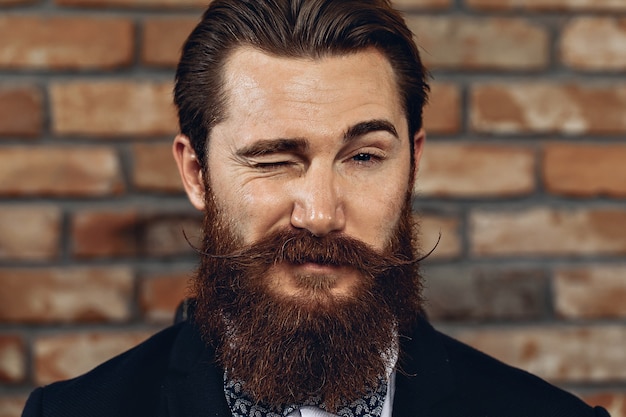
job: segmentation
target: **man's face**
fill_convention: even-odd
[[[174,141],[174,151],[189,198],[197,208],[205,210],[203,255],[192,287],[198,304],[195,316],[205,339],[216,346],[216,358],[231,379],[242,381],[252,398],[274,407],[289,404],[300,404],[317,395],[330,410],[354,400],[377,387],[389,366],[388,355],[394,348],[398,334],[406,330],[420,311],[420,281],[412,230],[409,192],[412,184],[411,148],[404,114],[391,67],[385,58],[374,50],[316,60],[276,58],[249,48],[239,48],[227,61],[224,69],[226,98],[225,119],[213,128],[209,141],[206,173],[201,170],[188,139],[181,135]],[[416,136],[414,161],[417,166],[423,140],[421,132]]]
[[[397,224],[411,181],[411,158],[407,122],[397,90],[392,68],[383,55],[373,49],[342,56],[335,56],[314,60],[273,57],[255,49],[242,47],[234,52],[225,65],[226,118],[212,130],[208,146],[208,178],[217,210],[241,244],[251,244],[280,229],[305,229],[315,236],[342,234],[356,239],[379,251],[386,247]],[[310,263],[298,264],[279,263],[270,267],[267,286],[281,296],[298,297],[303,287],[319,281],[336,296],[349,295],[359,280],[358,272],[351,268]],[[421,149],[421,140],[417,140],[416,156]]]

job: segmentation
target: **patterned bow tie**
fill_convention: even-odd
[[[274,409],[269,409],[257,403],[247,396],[243,389],[243,383],[229,379],[225,373],[224,380],[224,390],[227,402],[231,410],[233,417],[286,417],[295,410],[303,406],[316,406],[324,411],[325,407],[320,398],[312,398],[304,404],[292,405],[288,405]],[[349,405],[338,410],[337,415],[341,417],[380,417],[387,392],[387,382],[383,381],[375,392],[364,397],[356,400]]]

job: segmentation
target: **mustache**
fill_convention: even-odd
[[[360,240],[341,234],[331,234],[319,237],[312,234],[307,229],[282,229],[274,232],[258,241],[224,254],[210,253],[199,249],[186,240],[194,250],[201,255],[220,261],[226,261],[230,270],[234,272],[243,271],[249,268],[261,265],[269,266],[284,262],[295,264],[313,263],[330,266],[347,266],[355,268],[361,272],[373,276],[379,275],[396,268],[414,265],[422,261],[432,254],[438,245],[441,238],[441,232],[433,248],[424,255],[411,258],[395,253],[390,250],[378,251]]]

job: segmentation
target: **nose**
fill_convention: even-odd
[[[343,230],[346,223],[342,193],[337,183],[336,174],[330,169],[326,170],[309,168],[296,187],[296,196],[291,216],[291,225],[300,229],[306,229],[316,236],[323,236],[332,232]]]

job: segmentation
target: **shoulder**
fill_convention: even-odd
[[[154,410],[157,404],[162,383],[169,369],[175,350],[176,341],[191,325],[185,322],[168,328],[158,333],[139,345],[111,359],[83,375],[73,379],[56,383],[39,388],[32,393],[27,403],[23,416],[49,415],[54,416],[108,416],[112,415],[125,416],[150,415],[150,410]]]
[[[477,350],[434,329],[422,316],[413,332],[400,338],[400,354],[396,379],[394,403],[394,416],[410,417],[418,415],[445,417],[608,417],[608,413],[602,408],[592,408],[576,397],[527,372],[507,365]]]
[[[524,416],[577,417],[608,416],[607,412],[600,408],[594,409],[575,396],[525,371],[505,364],[469,346],[441,333],[437,333],[448,357],[448,362],[457,394],[466,401],[475,405],[477,409],[488,410],[491,415]]]

